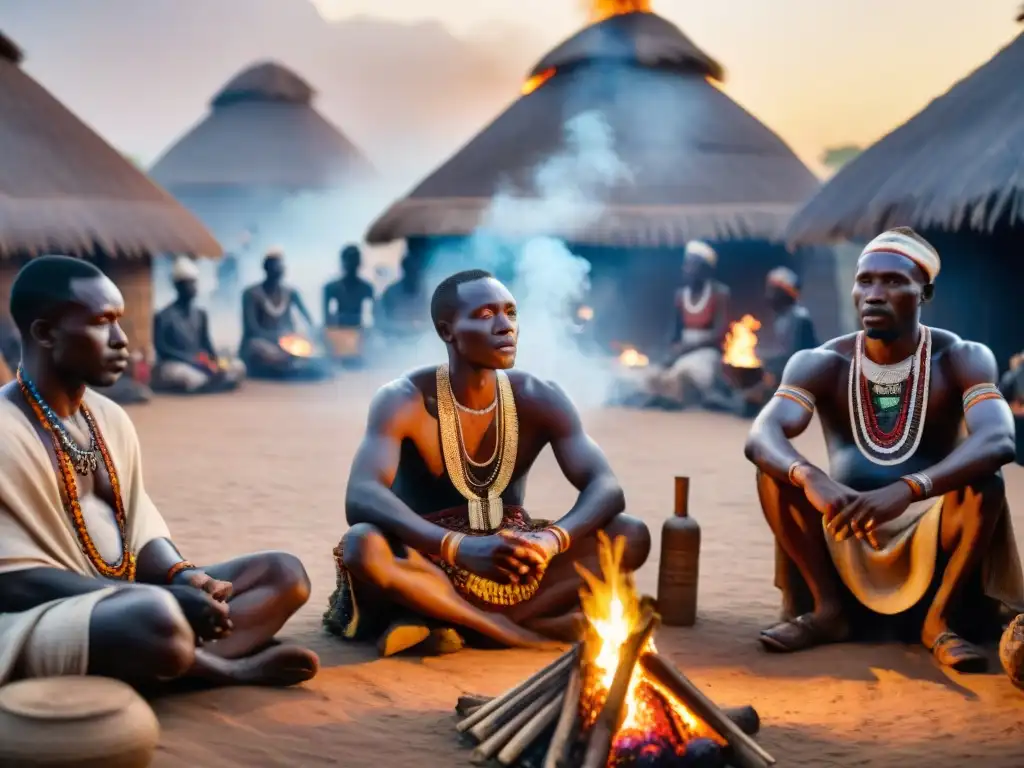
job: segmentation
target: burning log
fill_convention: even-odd
[[[676,697],[724,738],[728,743],[731,753],[731,762],[738,768],[766,768],[776,763],[775,759],[746,734],[712,701],[677,669],[662,657],[654,653],[645,653],[639,660],[640,667],[654,680]]]
[[[619,662],[612,685],[608,691],[600,713],[591,730],[587,749],[583,763],[583,768],[604,768],[608,761],[614,737],[622,725],[624,714],[623,710],[632,677],[635,671],[637,660],[657,625],[659,620],[657,614],[648,610],[638,629],[634,631],[619,652]]]

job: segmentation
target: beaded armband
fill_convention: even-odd
[[[198,567],[186,560],[183,560],[169,567],[166,577],[166,581],[168,584],[172,583],[173,579],[186,570],[196,569]]]
[[[774,394],[775,397],[785,398],[796,403],[808,411],[813,413],[815,406],[815,398],[811,393],[802,388],[789,385],[780,385]]]
[[[910,487],[916,500],[922,500],[929,497],[931,493],[933,485],[931,480],[925,473],[913,473],[899,478]]]
[[[569,533],[559,526],[553,524],[548,526],[547,526],[545,530],[553,534],[558,541],[559,548],[558,553],[561,554],[568,550],[571,546],[572,541]]]
[[[1003,399],[1002,395],[995,384],[989,383],[983,383],[971,387],[963,393],[963,410],[965,415],[970,408],[985,400],[996,399]]]

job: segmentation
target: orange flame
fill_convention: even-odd
[[[591,23],[597,23],[614,16],[637,12],[646,13],[653,13],[651,0],[588,0],[587,4]]]
[[[279,338],[279,346],[286,352],[296,357],[309,357],[313,356],[314,350],[313,344],[307,339],[297,334],[289,334]]]
[[[521,91],[522,95],[527,95],[533,92],[555,75],[557,68],[551,67],[529,78],[523,85]]]
[[[649,365],[649,358],[632,347],[626,345],[622,350],[618,357],[619,363],[625,367],[632,368],[641,368]]]
[[[585,686],[591,706],[585,708],[584,717],[592,723],[614,680],[623,646],[638,627],[644,611],[631,574],[621,566],[627,540],[618,536],[613,542],[602,532],[598,533],[598,558],[602,579],[582,566],[576,566],[585,584],[580,591],[581,605],[590,629],[583,644],[583,657],[587,673]],[[658,718],[649,697],[643,694],[645,688],[660,692],[660,687],[636,666],[630,680],[620,735],[628,731],[647,733],[655,731]],[[664,696],[671,708],[671,715],[680,727],[693,738],[702,737],[720,740],[715,733],[684,706],[671,696]],[[643,652],[656,652],[654,640],[649,638]]]
[[[584,305],[577,308],[577,319],[586,322],[592,320],[594,317],[594,309],[588,306]]]
[[[723,363],[736,368],[752,369],[761,367],[761,362],[757,356],[756,351],[758,340],[756,333],[761,327],[761,323],[751,315],[745,315],[740,321],[732,323],[726,337],[723,348]]]

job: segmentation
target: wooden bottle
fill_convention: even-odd
[[[675,514],[665,521],[662,529],[661,552],[657,601],[663,624],[670,626],[694,626],[696,619],[701,532],[698,523],[688,515],[689,477],[675,477]]]

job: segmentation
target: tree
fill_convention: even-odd
[[[834,173],[856,157],[862,152],[862,148],[857,145],[844,145],[825,149],[820,158],[822,164]]]

